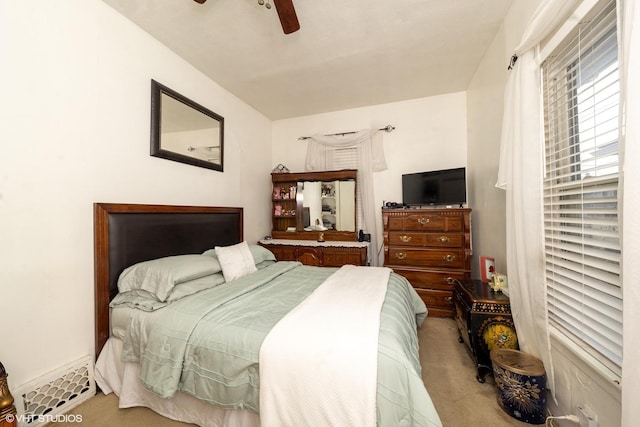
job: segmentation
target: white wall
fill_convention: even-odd
[[[392,132],[383,134],[383,143],[388,167],[385,171],[374,173],[374,182],[376,207],[381,207],[384,201],[402,202],[401,174],[407,173],[466,166],[467,156],[466,113],[466,97],[464,92],[455,93],[386,104],[276,121],[273,124],[272,138],[273,142],[272,160],[273,166],[282,163],[293,172],[305,171],[304,167],[307,143],[297,139],[301,136],[308,136],[316,134],[327,134],[373,128],[381,128],[389,124],[397,128]],[[377,209],[379,241],[382,245],[381,232],[381,210]]]
[[[515,1],[502,27],[485,55],[468,88],[467,96],[468,112],[468,168],[470,177],[469,192],[469,201],[474,210],[473,216],[474,262],[477,266],[478,255],[494,256],[496,260],[496,270],[507,274],[505,246],[506,239],[505,220],[505,193],[494,187],[497,177],[503,107],[503,96],[508,74],[507,67],[509,60],[540,0],[530,0],[525,2]],[[575,414],[577,405],[586,405],[596,414],[601,427],[615,427],[620,425],[620,387],[592,364],[587,364],[557,338],[552,337],[552,354],[556,384],[555,391],[558,402],[548,399],[548,408],[554,415]],[[575,425],[566,422],[562,426]]]
[[[504,84],[506,80],[505,51],[504,31],[500,31],[485,55],[467,91],[468,143],[468,181],[469,203],[473,208],[473,225],[472,229],[474,249],[472,259],[473,277],[480,279],[479,256],[487,256],[495,258],[495,271],[506,274],[505,231],[506,216],[505,211],[505,192],[495,187],[497,176],[499,158]]]
[[[0,109],[0,272],[1,291],[0,302],[0,359],[8,371],[11,389],[94,351],[93,267],[93,232],[92,203],[111,202],[230,206],[245,207],[245,238],[253,242],[270,231],[269,207],[271,158],[271,122],[213,82],[99,0],[31,1],[0,1],[0,91],[3,100]],[[151,78],[158,81],[225,117],[225,145],[224,174],[149,156]]]

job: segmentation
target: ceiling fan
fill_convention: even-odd
[[[273,0],[276,9],[281,23],[284,34],[290,34],[300,29],[300,26],[295,9],[293,4],[293,0]],[[264,0],[258,0],[259,5],[265,5],[269,10],[271,7],[269,0],[266,1],[266,5]],[[193,0],[201,5],[206,2],[206,0]]]

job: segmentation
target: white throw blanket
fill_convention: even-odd
[[[267,336],[260,349],[260,418],[262,427],[301,426],[319,427],[328,426],[376,426],[376,398],[378,339],[381,308],[386,294],[388,281],[391,270],[384,267],[358,267],[346,265],[331,276],[297,307],[280,320]]]

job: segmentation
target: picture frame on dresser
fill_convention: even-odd
[[[481,256],[479,260],[480,264],[481,280],[485,282],[491,281],[495,270],[495,258],[486,256]]]

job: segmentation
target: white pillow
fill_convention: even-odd
[[[224,277],[227,282],[241,277],[247,274],[257,271],[254,259],[246,241],[244,241],[235,245],[223,247],[215,247],[215,251],[219,262],[221,266]]]

